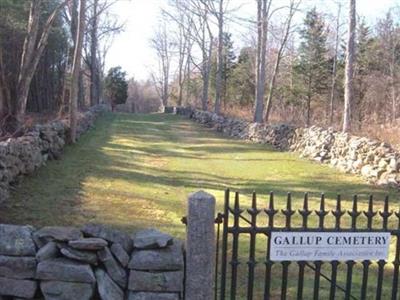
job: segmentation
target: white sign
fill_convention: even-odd
[[[391,236],[389,232],[376,232],[372,233],[352,232],[276,232],[271,232],[270,251],[270,260],[275,261],[331,261],[335,260],[339,261],[356,260],[387,260]]]

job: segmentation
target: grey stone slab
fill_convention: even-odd
[[[128,284],[128,289],[132,291],[137,291],[160,292],[183,292],[183,271],[161,272],[147,272],[131,270],[130,272]]]
[[[103,248],[105,249],[99,251],[98,254],[99,259],[103,264],[104,265],[106,270],[109,275],[120,287],[125,288],[127,284],[127,273],[125,269],[121,266],[113,256],[109,248]]]
[[[46,260],[53,258],[56,258],[59,254],[60,253],[56,243],[54,242],[50,242],[46,244],[41,248],[39,249],[36,255],[36,258],[38,262]]]
[[[136,233],[133,238],[134,244],[134,248],[141,249],[151,249],[164,248],[173,243],[173,237],[167,234],[166,234],[154,229],[147,229]]]
[[[97,224],[88,224],[83,227],[82,230],[85,235],[91,237],[96,237],[101,238],[109,242],[121,244],[125,250],[129,253],[132,251],[133,244],[132,240],[129,235],[121,231],[110,228],[103,225]]]
[[[168,271],[183,270],[184,265],[183,260],[183,256],[182,245],[180,241],[174,240],[174,244],[166,248],[153,250],[134,250],[127,268],[131,269],[149,271]]]
[[[95,282],[95,278],[92,270],[90,265],[83,263],[64,258],[56,258],[52,259],[43,261],[38,264],[37,268],[36,279],[46,280],[65,281],[70,282],[93,283]]]
[[[14,279],[2,277],[0,277],[0,295],[7,296],[13,296],[17,297],[30,299],[33,298],[36,292],[37,288],[37,282],[32,280],[20,279]]]
[[[33,228],[29,226],[21,226],[0,224],[0,255],[17,256],[35,256],[36,252],[36,247],[32,237]]]
[[[97,265],[98,263],[97,253],[95,252],[82,250],[78,250],[67,246],[65,246],[60,249],[61,254],[68,258],[75,260],[93,265]]]
[[[186,285],[185,289],[187,298],[193,300],[212,299],[214,292],[213,285],[214,287],[215,253],[215,200],[214,196],[203,191],[199,191],[190,195],[188,200],[186,252]]]
[[[180,300],[179,294],[175,293],[159,293],[139,292],[130,292],[129,291],[128,300]]]
[[[99,238],[84,238],[82,239],[70,241],[68,243],[69,246],[75,249],[82,250],[100,250],[108,246],[108,242],[103,239]]]
[[[67,282],[57,281],[41,281],[40,286],[41,290],[46,300],[91,300],[94,293],[94,284],[82,283]]]
[[[97,268],[95,271],[95,275],[97,282],[97,286],[99,295],[102,300],[123,300],[124,298],[124,292],[110,277],[103,269]]]
[[[34,233],[35,237],[39,238],[40,239],[60,241],[63,242],[67,242],[67,241],[80,239],[83,237],[82,232],[78,229],[74,227],[51,226],[47,226],[42,228]]]
[[[129,262],[129,256],[122,246],[118,243],[114,243],[110,248],[110,249],[112,253],[122,266],[122,267],[126,268]]]
[[[37,263],[35,257],[22,257],[4,256],[0,256],[0,276],[3,277],[19,279],[30,279],[35,277],[36,267]]]

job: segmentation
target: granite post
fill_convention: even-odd
[[[186,295],[186,299],[195,300],[209,300],[214,298],[214,281],[215,259],[215,230],[214,226],[215,214],[215,197],[203,191],[199,191],[190,195],[188,199],[187,225],[186,250],[186,282],[185,287]]]

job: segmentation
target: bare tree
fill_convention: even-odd
[[[222,87],[222,79],[223,75],[222,74],[224,66],[224,58],[223,49],[224,37],[223,39],[224,33],[224,14],[225,16],[224,0],[217,0],[218,4],[218,8],[215,4],[215,0],[202,0],[206,7],[209,12],[214,15],[217,21],[218,31],[217,61],[217,66],[215,88],[215,100],[214,113],[219,114],[221,109]]]
[[[46,21],[39,39],[40,15],[40,9],[42,0],[31,0],[31,3],[29,17],[27,32],[25,39],[21,58],[19,75],[18,78],[16,91],[17,107],[17,115],[16,115],[19,126],[23,124],[25,115],[29,91],[30,85],[38,65],[39,61],[46,46],[48,37],[51,29],[56,19],[57,15],[63,7],[67,4],[68,0],[63,1],[55,8]]]
[[[187,9],[187,5],[184,0],[171,0],[170,5],[173,11],[167,10],[163,10],[164,15],[170,18],[177,26],[177,31],[175,36],[178,54],[177,78],[178,88],[178,97],[177,102],[178,106],[182,106],[183,101],[183,97],[184,85],[186,80],[190,75],[190,55],[193,44],[193,39],[190,38],[192,27],[191,23],[193,22],[192,18],[189,13]]]
[[[77,28],[76,33],[75,41],[74,58],[72,68],[72,82],[71,87],[70,110],[70,121],[71,141],[73,144],[76,140],[77,118],[78,96],[79,80],[79,75],[81,68],[82,51],[85,29],[86,5],[86,0],[79,0],[79,15]]]
[[[351,129],[351,105],[353,101],[353,73],[355,57],[355,40],[356,18],[356,0],[350,0],[349,12],[349,16],[348,37],[346,51],[345,81],[345,92],[344,105],[343,128],[343,132],[349,132]]]
[[[200,1],[196,0],[191,0],[187,2],[185,0],[186,5],[184,7],[187,13],[188,25],[187,29],[189,40],[188,46],[191,48],[194,44],[199,48],[201,57],[200,62],[197,62],[194,55],[192,55],[191,50],[188,54],[186,66],[186,73],[187,83],[190,79],[190,74],[191,70],[190,65],[193,64],[195,68],[199,70],[200,72],[202,83],[201,102],[202,110],[208,110],[209,91],[209,87],[211,71],[211,61],[213,46],[213,42],[214,38],[209,18],[209,9],[205,0]]]
[[[276,81],[277,76],[279,72],[280,63],[284,53],[284,50],[288,41],[289,36],[291,32],[293,16],[294,16],[302,0],[294,1],[296,0],[291,0],[289,6],[289,11],[288,16],[285,22],[283,36],[281,41],[279,47],[271,79],[269,85],[269,90],[267,98],[266,110],[265,115],[265,122],[268,122],[269,117],[272,105],[272,101],[273,95],[275,89]]]
[[[157,87],[164,107],[168,105],[168,100],[170,95],[170,91],[169,87],[170,83],[170,75],[171,61],[175,44],[171,42],[170,38],[167,32],[166,25],[165,23],[160,25],[156,32],[154,37],[151,41],[151,46],[156,52],[158,60],[159,68],[158,77],[153,74],[153,78],[155,82]]]
[[[87,23],[90,25],[87,31],[87,35],[86,39],[90,41],[88,47],[85,47],[85,53],[84,60],[90,71],[90,104],[93,105],[98,104],[100,100],[102,92],[102,79],[104,72],[104,62],[107,51],[112,42],[114,35],[122,31],[125,25],[119,21],[116,16],[110,14],[110,8],[119,0],[91,0],[91,4],[86,7],[91,10],[87,12],[88,17]]]
[[[268,28],[268,16],[272,0],[257,0],[257,43],[256,66],[256,78],[255,99],[254,118],[254,122],[261,123],[263,122],[264,106],[265,91],[266,73],[266,51]]]

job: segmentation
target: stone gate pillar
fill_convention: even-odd
[[[187,224],[186,247],[186,279],[185,288],[187,300],[210,300],[214,298],[214,281],[215,259],[216,252],[215,245],[215,231],[214,227],[215,211],[215,200],[214,196],[203,191],[199,191],[190,195],[188,199]]]

